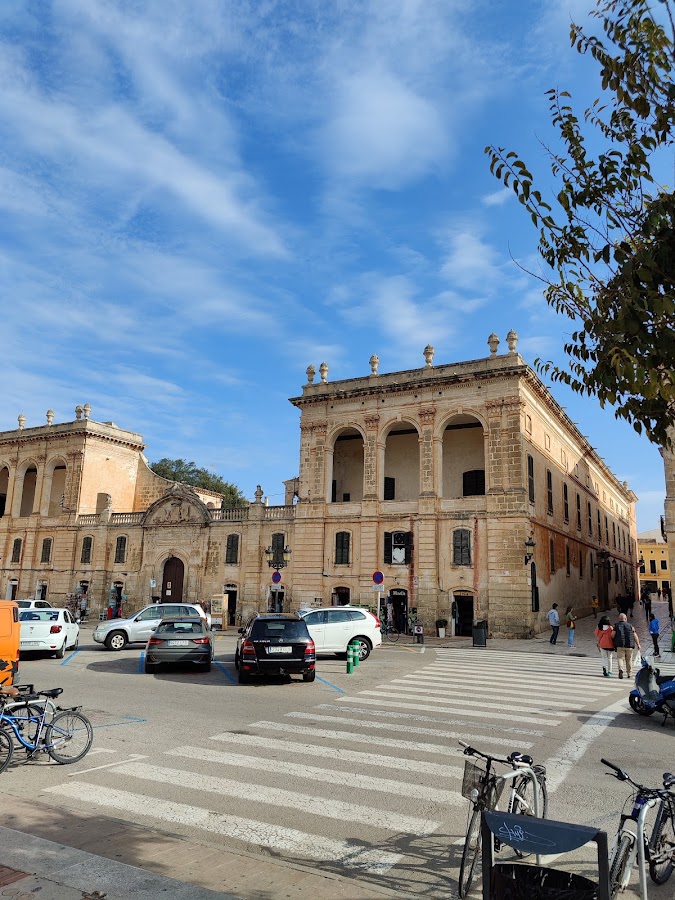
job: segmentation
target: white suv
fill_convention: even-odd
[[[359,608],[346,606],[332,607],[300,610],[298,614],[304,618],[311,636],[315,643],[317,654],[335,653],[342,654],[347,652],[348,645],[353,641],[358,643],[359,659],[364,660],[369,656],[372,649],[381,645],[382,641],[379,621],[376,616],[365,610]]]
[[[146,643],[164,617],[193,617],[198,616],[206,620],[209,627],[211,623],[211,616],[206,614],[200,604],[159,603],[145,607],[130,617],[122,619],[112,619],[100,623],[93,632],[94,641],[104,644],[107,649],[118,651],[123,649],[129,643]]]

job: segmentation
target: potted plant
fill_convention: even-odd
[[[448,620],[444,618],[437,619],[435,624],[437,629],[438,635],[441,639],[445,637],[445,630],[448,624]]]

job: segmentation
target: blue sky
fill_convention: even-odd
[[[540,286],[513,262],[536,268],[537,233],[512,194],[491,177],[483,150],[489,142],[518,150],[553,190],[540,142],[551,139],[545,91],[554,85],[570,89],[580,106],[596,92],[595,66],[569,49],[569,20],[584,21],[592,0],[473,0],[252,0],[4,0],[0,6],[0,329],[0,429],[14,428],[20,411],[30,425],[43,424],[48,407],[58,421],[71,420],[75,404],[91,403],[92,418],[143,433],[149,459],[183,457],[214,470],[252,496],[258,482],[272,503],[283,503],[282,480],[298,474],[299,414],[286,400],[300,393],[308,364],[329,363],[329,380],[365,375],[371,353],[379,354],[381,373],[422,366],[425,344],[436,346],[436,364],[488,355],[487,335],[518,331],[520,352],[531,365],[537,356],[560,360],[564,335],[574,329],[545,305]],[[659,451],[595,402],[555,385],[554,395],[615,472],[638,493],[638,530],[657,528],[665,494]]]

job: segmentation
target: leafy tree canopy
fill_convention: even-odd
[[[674,160],[663,152],[675,142],[675,47],[674,0],[599,0],[591,15],[601,22],[604,38],[590,35],[577,25],[571,25],[571,45],[581,54],[590,54],[600,67],[601,93],[579,120],[573,109],[568,91],[549,90],[551,120],[563,149],[544,147],[559,189],[552,208],[535,188],[532,173],[515,152],[492,146],[486,148],[492,174],[513,189],[539,231],[539,254],[554,274],[539,277],[545,284],[545,299],[555,310],[569,317],[577,328],[564,346],[569,366],[562,367],[537,359],[537,368],[581,394],[593,395],[616,407],[616,416],[628,420],[639,434],[644,430],[652,442],[669,445],[668,430],[675,422],[675,195],[672,189],[658,183],[651,171],[657,155],[670,169]],[[589,151],[589,142],[600,149],[595,155]]]
[[[164,458],[150,464],[151,470],[163,478],[216,492],[224,495],[226,506],[231,507],[245,506],[247,501],[238,487],[224,480],[219,476],[204,468],[198,468],[194,461],[188,462],[183,459],[173,459]]]

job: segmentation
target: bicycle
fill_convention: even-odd
[[[535,812],[534,786],[527,770],[533,773],[537,781],[539,796],[538,812],[541,818],[546,818],[548,811],[548,796],[546,784],[546,770],[544,766],[534,764],[532,757],[515,751],[505,758],[488,755],[460,741],[465,756],[473,756],[485,761],[485,766],[466,760],[461,794],[472,803],[469,813],[467,831],[463,849],[459,875],[459,898],[465,898],[472,884],[481,848],[481,811],[496,809],[506,780],[511,779],[511,784],[507,812],[532,816]],[[493,770],[494,762],[510,766],[515,774],[500,775]],[[495,851],[500,850],[500,842],[495,838]],[[515,850],[521,858],[527,854]]]
[[[666,884],[675,866],[675,795],[671,790],[675,785],[675,775],[664,773],[662,788],[651,788],[638,784],[622,769],[603,758],[601,762],[614,771],[608,773],[619,780],[629,782],[635,789],[631,796],[632,805],[630,813],[622,811],[616,836],[610,854],[609,877],[611,898],[615,898],[629,883],[632,871],[637,860],[640,867],[640,881],[643,898],[647,896],[646,869],[648,864],[650,879],[657,884]],[[650,838],[646,837],[644,828],[647,811],[658,803],[658,807]],[[635,822],[635,831],[626,826],[628,822]]]
[[[55,707],[52,701],[62,693],[61,687],[45,691],[25,693],[18,701],[3,702],[0,707],[0,772],[7,768],[13,757],[15,742],[26,750],[28,759],[33,759],[38,753],[46,753],[58,764],[71,764],[80,760],[88,753],[93,741],[93,729],[88,719],[79,711],[80,707],[65,709]]]
[[[383,622],[381,625],[381,633],[383,637],[387,637],[390,642],[395,642],[399,640],[400,632],[394,626]]]

